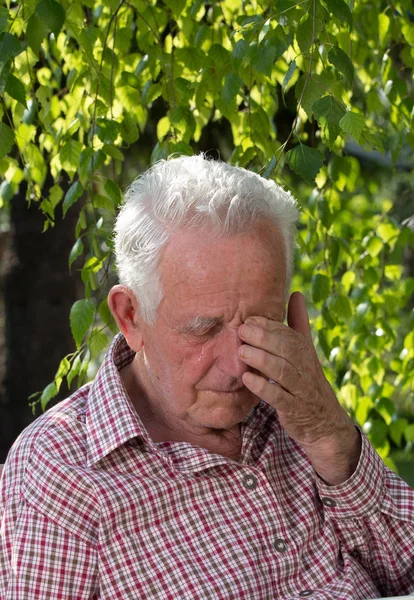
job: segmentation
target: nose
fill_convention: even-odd
[[[250,370],[247,364],[242,361],[239,355],[239,348],[243,343],[238,334],[238,328],[228,328],[223,330],[216,343],[216,363],[218,368],[224,373],[233,377],[241,378],[242,374]]]

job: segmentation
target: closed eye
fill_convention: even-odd
[[[181,329],[182,333],[189,335],[198,337],[203,336],[214,334],[216,333],[218,327],[222,328],[223,320],[221,317],[206,317],[196,316],[185,326]]]

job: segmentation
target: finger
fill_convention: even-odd
[[[311,330],[304,296],[299,292],[294,292],[290,297],[288,308],[288,326],[305,337],[311,337]]]
[[[294,399],[292,395],[277,384],[268,382],[268,380],[261,376],[250,372],[247,372],[242,375],[244,385],[254,394],[278,410],[283,410],[284,407],[291,406]]]
[[[249,325],[243,324],[239,329],[239,335],[241,339],[249,345],[258,348],[278,357],[283,358],[289,362],[294,367],[297,362],[298,354],[302,350],[303,342],[303,338],[297,339],[297,334],[286,326],[283,332],[269,331],[256,325],[251,321]]]
[[[291,394],[295,394],[300,391],[301,377],[299,373],[295,367],[283,358],[277,357],[261,349],[246,345],[242,345],[239,351],[241,358],[244,362],[257,371],[281,386],[284,389]]]

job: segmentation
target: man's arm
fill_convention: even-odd
[[[337,486],[329,486],[316,476],[315,478],[324,513],[325,527],[332,528],[340,538],[343,560],[356,561],[369,573],[383,596],[390,596],[414,593],[414,491],[392,471],[383,462],[364,434],[360,432],[362,445],[360,460],[353,474],[348,480]]]

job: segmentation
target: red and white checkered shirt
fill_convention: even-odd
[[[263,401],[254,408],[242,424],[242,449],[240,463],[189,443],[152,441],[130,402],[118,372],[135,356],[120,333],[114,340],[93,383],[87,385],[37,419],[17,439],[7,459],[0,488],[1,545],[0,550],[0,600],[158,599],[163,600],[262,600],[303,598],[339,600],[406,594],[414,591],[414,492],[385,465],[364,436],[358,469],[347,482],[330,488],[318,478],[304,452],[280,427],[275,411]]]

